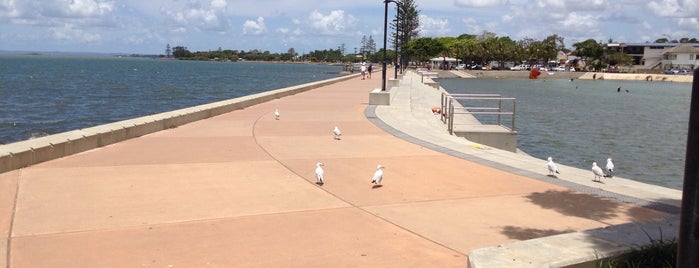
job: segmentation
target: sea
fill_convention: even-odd
[[[682,83],[633,81],[551,79],[536,80],[522,79],[439,79],[441,86],[451,93],[488,93],[515,98],[515,129],[518,134],[518,148],[524,152],[545,161],[546,157],[553,157],[555,162],[566,165],[589,170],[593,161],[604,169],[607,158],[612,158],[615,165],[615,174],[625,178],[676,189],[682,189],[684,174],[690,102],[692,83]],[[488,124],[498,123],[490,116],[475,116],[482,122]],[[475,103],[461,103],[465,106],[493,106],[493,104]],[[502,117],[501,123],[509,127],[511,118]],[[505,103],[502,108],[513,107]]]
[[[343,68],[338,66],[307,64],[276,64],[252,62],[225,62],[166,60],[134,57],[29,55],[0,55],[0,145],[88,127],[175,110],[292,86],[338,77]]]

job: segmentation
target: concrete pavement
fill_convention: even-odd
[[[0,249],[7,253],[0,257],[0,266],[11,267],[424,267],[466,267],[471,250],[537,238],[668,217],[678,203],[677,191],[611,180],[602,185],[590,182],[591,177],[571,168],[568,175],[555,179],[545,177],[545,162],[524,155],[503,152],[448,135],[440,121],[429,110],[436,89],[421,84],[408,74],[392,92],[391,106],[367,106],[370,89],[380,87],[380,72],[375,72],[372,80],[355,78],[107,146],[0,174]],[[371,176],[378,164],[386,166],[383,187],[372,187]],[[313,172],[317,162],[325,163],[326,184],[317,186]],[[333,140],[332,129],[336,125],[344,132],[341,140]],[[282,113],[278,121],[272,114],[276,108]],[[588,190],[612,194],[608,197],[596,195]]]

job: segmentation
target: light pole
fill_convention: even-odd
[[[394,2],[392,3],[401,4],[396,0],[384,0],[385,8],[384,18],[383,45],[382,67],[382,86],[381,90],[384,91],[386,90],[386,73],[387,75],[386,67],[387,69],[386,62],[387,31],[388,3],[390,2]]]
[[[398,25],[399,21],[397,17],[394,21],[395,21],[396,29],[396,33],[394,41],[395,47],[395,57],[394,66],[395,68],[394,79],[396,79],[398,78],[397,73],[398,75],[398,65],[399,57],[398,53],[399,47],[399,30]],[[397,4],[397,15],[399,11],[399,7]]]

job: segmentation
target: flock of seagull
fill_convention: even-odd
[[[379,164],[377,168],[372,177],[371,183],[377,186],[381,186],[381,182],[383,177],[383,166]],[[324,170],[322,167],[325,165],[321,162],[316,163],[315,173],[318,185],[322,185],[325,183],[324,178]],[[332,132],[335,140],[340,140],[340,137],[342,134],[341,130],[336,126],[335,126]],[[278,109],[275,109],[274,114],[275,120],[280,120],[280,113]]]
[[[614,173],[614,169],[615,167],[613,162],[611,158],[607,158],[607,163],[604,170],[598,166],[596,162],[592,162],[592,167],[591,169],[594,175],[593,181],[597,182],[601,182],[601,178],[612,178]],[[560,174],[559,170],[554,162],[552,157],[548,157],[547,167],[549,172],[549,176],[555,176],[555,174]]]
[[[608,157],[607,163],[604,170],[598,166],[596,162],[593,162],[591,169],[594,175],[593,181],[600,182],[602,178],[612,178],[614,173],[614,165],[612,159]],[[323,168],[324,164],[320,162],[316,163],[315,173],[317,181],[316,183],[320,185],[324,185],[324,172]],[[383,166],[379,164],[372,178],[371,183],[380,187],[383,176]],[[553,176],[560,173],[555,162],[554,162],[552,157],[548,157],[547,162],[548,175]],[[341,132],[339,128],[335,126],[332,132],[335,140],[340,140]],[[275,108],[274,114],[275,120],[279,120],[280,116],[279,110]]]

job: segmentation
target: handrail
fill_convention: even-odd
[[[448,111],[441,113],[441,119],[447,126],[449,133],[453,135],[454,129],[454,114],[491,115],[497,115],[497,125],[502,126],[501,115],[511,116],[510,131],[515,131],[516,98],[507,97],[503,97],[499,94],[451,94],[443,92],[441,98],[441,111]],[[454,102],[459,100],[470,101],[470,100],[487,101],[498,101],[498,105],[496,107],[486,106],[461,106],[461,103],[457,106]],[[512,101],[512,112],[503,111],[503,101]]]

